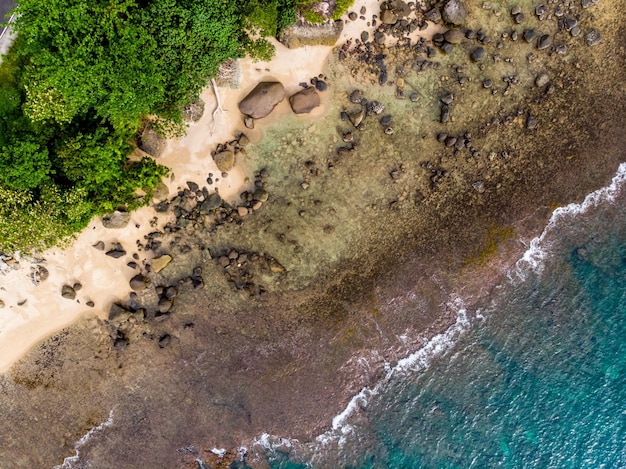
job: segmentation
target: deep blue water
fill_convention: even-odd
[[[623,179],[609,191],[598,192],[583,206],[574,204],[554,215],[542,238],[535,241],[525,257],[511,273],[511,281],[497,288],[478,311],[467,311],[470,323],[445,353],[435,354],[429,366],[417,372],[398,372],[392,375],[375,396],[367,397],[367,406],[337,431],[324,437],[325,445],[317,444],[292,452],[291,461],[274,461],[275,467],[416,468],[603,468],[626,468],[626,197]]]

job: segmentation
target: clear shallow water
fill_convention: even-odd
[[[291,452],[291,461],[274,455],[274,467],[426,468],[506,467],[543,468],[611,468],[626,467],[626,189],[626,165],[622,165],[612,187],[589,196],[585,203],[557,210],[541,238],[537,239],[511,274],[510,282],[497,288],[480,310],[466,313],[471,324],[447,338],[455,342],[432,352],[425,366],[392,370],[387,380],[352,403],[356,411],[336,425],[335,431],[321,437],[316,445]]]

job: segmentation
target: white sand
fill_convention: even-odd
[[[0,310],[0,372],[4,372],[37,343],[87,314],[106,319],[111,304],[119,299],[127,298],[130,291],[128,280],[140,271],[126,266],[136,249],[136,241],[165,224],[171,215],[158,215],[150,206],[131,213],[131,221],[125,229],[105,229],[99,219],[94,219],[68,248],[48,250],[41,254],[50,277],[36,287],[32,279],[33,264],[26,259],[0,275],[0,298],[6,306]],[[212,113],[217,104],[213,90],[210,86],[204,90],[201,96],[206,103],[205,112],[200,121],[191,125],[183,138],[169,141],[165,153],[158,161],[173,170],[174,178],[167,182],[172,195],[188,181],[195,181],[202,187],[210,171],[221,180],[216,185],[222,197],[233,201],[246,186],[245,179],[249,175],[244,161],[237,161],[235,169],[224,180],[220,176],[210,154],[217,144],[231,140],[237,131],[244,131],[253,141],[261,138],[263,128],[271,124],[282,113],[292,113],[286,98],[269,117],[255,121],[255,130],[246,130],[236,104],[259,82],[265,80],[278,80],[284,84],[288,95],[300,89],[299,82],[306,82],[323,72],[332,46],[310,46],[289,50],[274,40],[276,48],[275,58],[268,62],[254,62],[249,59],[242,59],[241,90],[219,88],[224,113],[217,112],[213,126]],[[338,42],[342,43],[350,37],[358,37],[363,30],[374,30],[362,20],[347,23]],[[108,251],[114,242],[120,242],[127,252],[126,257],[115,259],[92,247],[97,241],[104,241]],[[377,0],[359,0],[348,10],[358,12],[362,5],[366,5],[368,18],[379,9]],[[77,282],[83,284],[74,301],[61,297],[61,289],[64,284],[72,285]],[[323,115],[325,106],[322,100],[322,105],[306,116],[293,116],[298,119],[313,120]],[[139,252],[140,258],[136,262],[140,265],[150,262],[147,253]],[[150,220],[157,215],[157,226],[150,226]],[[86,307],[86,301],[94,301],[95,308]],[[432,34],[430,27],[423,35]]]

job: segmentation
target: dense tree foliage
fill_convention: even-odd
[[[137,197],[137,188],[149,193],[167,171],[148,157],[131,163],[128,157],[134,148],[134,137],[148,117],[158,116],[161,122],[181,123],[181,107],[195,99],[222,62],[248,54],[265,59],[272,53],[272,47],[263,37],[275,35],[295,18],[300,0],[20,0],[15,25],[19,37],[0,67],[0,250],[29,249],[39,244],[48,245],[84,226],[92,216],[123,206],[131,209],[146,201]]]

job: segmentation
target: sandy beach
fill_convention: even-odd
[[[163,227],[172,216],[157,213],[152,207],[144,207],[132,213],[130,223],[123,229],[106,229],[97,218],[65,248],[53,248],[37,254],[33,258],[16,255],[10,266],[3,263],[0,275],[0,299],[5,305],[0,310],[0,372],[4,372],[38,342],[71,324],[84,315],[94,315],[105,320],[112,304],[130,293],[129,281],[138,271],[127,266],[137,242],[150,232]],[[284,99],[269,116],[256,121],[254,130],[245,129],[237,104],[258,83],[265,80],[277,80],[284,84],[287,97],[301,89],[300,84],[324,72],[332,46],[307,46],[296,49],[289,49],[271,38],[277,51],[270,62],[254,61],[249,58],[240,59],[241,69],[240,89],[218,88],[224,112],[217,112],[213,123],[213,110],[218,106],[213,88],[207,85],[200,97],[205,103],[205,112],[198,122],[190,124],[184,137],[168,141],[166,150],[158,161],[169,168],[173,176],[165,181],[171,195],[186,187],[186,181],[203,183],[209,173],[219,174],[210,154],[218,144],[231,140],[238,131],[246,133],[252,141],[261,140],[264,130],[283,115],[292,113],[288,100]],[[238,162],[227,178],[221,178],[212,186],[226,201],[234,201],[249,184],[250,175],[244,160]],[[340,42],[374,28],[359,20],[347,24],[340,37]],[[106,250],[111,249],[114,243],[119,243],[129,252],[125,259],[113,259],[92,246],[101,241],[105,243]],[[62,286],[76,283],[83,285],[74,301],[61,297]],[[313,121],[324,114],[326,95],[322,94],[322,105],[297,119]],[[37,284],[33,281],[33,270],[39,264],[49,271],[49,278]],[[364,0],[355,3],[352,8],[357,10],[364,6],[373,12],[377,5],[377,0]],[[137,252],[139,258],[136,262],[144,265],[152,260],[145,253]],[[91,300],[96,306],[85,306]]]
[[[203,90],[204,114],[182,138],[169,140],[159,161],[171,169],[165,215],[149,207],[133,212],[125,229],[105,229],[98,218],[66,249],[54,249],[1,267],[0,352],[0,405],[6,409],[0,420],[9,430],[1,462],[29,452],[27,467],[61,464],[91,430],[106,427],[80,449],[80,463],[103,467],[197,467],[220,467],[245,457],[246,467],[268,467],[263,458],[269,454],[283,458],[303,456],[290,440],[317,451],[320,436],[342,437],[341,422],[367,422],[367,403],[352,399],[377,385],[390,369],[456,324],[462,309],[470,322],[479,317],[480,302],[489,298],[534,238],[540,234],[555,207],[577,200],[608,183],[625,156],[621,126],[625,114],[620,29],[614,26],[621,8],[607,2],[584,9],[577,3],[567,15],[579,15],[580,35],[563,30],[561,16],[541,18],[524,2],[522,24],[508,8],[467,1],[468,17],[447,42],[432,35],[451,26],[423,22],[432,3],[417,2],[394,23],[380,24],[380,2],[365,0],[351,6],[337,45],[287,49],[276,42],[276,57],[268,63],[241,59],[240,89],[221,87],[218,91],[224,112],[213,113],[217,103],[212,86]],[[320,73],[328,77],[321,106],[307,115],[293,115],[286,99],[250,130],[244,127],[237,103],[261,80],[281,80],[289,96]],[[218,173],[210,152],[243,131],[250,140],[226,178]],[[232,205],[202,212],[205,194],[186,190],[188,181],[202,185],[211,172],[215,184],[208,184]],[[260,207],[240,217],[235,203],[259,188],[267,195]],[[129,279],[141,271],[150,279],[149,287],[130,297]],[[152,257],[168,253],[174,260],[160,273],[149,271]],[[541,30],[544,48],[522,36],[528,29]],[[48,442],[30,451],[29,438],[47,431]],[[36,287],[31,273],[40,264],[50,275]],[[125,308],[120,317],[107,320],[111,304],[119,300]],[[61,297],[61,288],[81,283],[73,301]],[[120,242],[127,254],[115,260],[104,253]],[[585,36],[596,27],[603,41],[589,45]],[[171,299],[167,312],[159,309],[163,299]],[[155,245],[143,238],[156,230]],[[411,42],[402,40],[412,27]],[[92,247],[104,242],[104,251]]]

